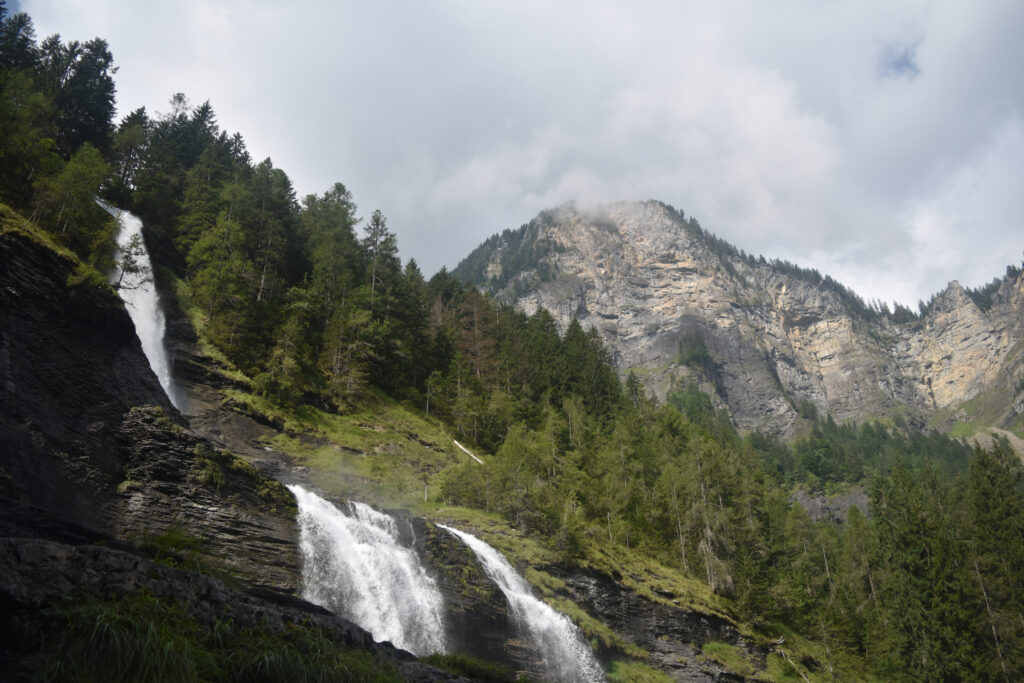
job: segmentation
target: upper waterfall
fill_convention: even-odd
[[[604,671],[594,657],[592,650],[580,631],[565,614],[557,611],[534,596],[528,583],[519,575],[502,554],[483,541],[465,532],[442,525],[438,525],[462,540],[477,556],[489,577],[494,581],[506,596],[518,626],[526,631],[530,639],[542,654],[545,667],[552,680],[567,682],[592,682],[605,680]]]
[[[120,222],[121,226],[117,239],[118,246],[122,253],[130,252],[137,265],[136,272],[126,272],[118,268],[110,275],[110,282],[117,285],[117,290],[128,311],[151,367],[172,404],[180,410],[184,409],[186,401],[184,394],[174,381],[171,374],[171,362],[164,342],[165,328],[165,315],[157,292],[152,280],[152,265],[142,237],[142,223],[139,218],[128,212],[110,206],[100,200],[99,204]]]
[[[302,559],[303,597],[359,624],[379,640],[389,640],[396,646],[420,656],[446,651],[446,633],[443,599],[434,581],[427,573],[414,552],[401,541],[396,519],[361,503],[351,502],[343,510],[296,484],[288,487],[296,497],[299,509],[300,549]]]

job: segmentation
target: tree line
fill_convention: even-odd
[[[314,405],[345,412],[385,395],[445,422],[454,434],[490,456],[486,468],[468,462],[447,471],[441,492],[448,501],[500,513],[526,533],[542,535],[572,555],[591,542],[617,546],[679,568],[731,600],[740,618],[753,623],[784,622],[826,644],[830,651],[863,656],[883,678],[911,680],[955,678],[1018,680],[1024,677],[1024,489],[1021,464],[1006,444],[975,450],[941,436],[918,434],[902,425],[839,425],[826,417],[803,439],[786,445],[756,434],[742,436],[695,386],[682,387],[661,404],[645,393],[635,374],[620,380],[597,332],[572,321],[563,332],[545,310],[527,316],[482,294],[444,269],[426,280],[413,259],[401,263],[395,234],[379,210],[363,218],[343,183],[299,199],[288,176],[269,159],[254,162],[241,136],[221,130],[211,104],[191,105],[183,94],[174,96],[166,113],[131,112],[114,125],[114,63],[104,40],[64,43],[57,35],[38,43],[27,14],[8,15],[0,0],[0,199],[21,211],[102,273],[116,263],[115,226],[93,200],[97,195],[141,215],[159,279],[193,313],[201,335],[252,381],[254,390],[284,406]],[[795,486],[816,487],[864,482],[870,494],[870,516],[852,508],[846,523],[816,522],[789,498]],[[542,262],[549,244],[531,248],[526,226],[506,236],[508,269]],[[690,219],[686,227],[728,258],[738,256]],[[479,276],[485,266],[482,255],[464,269]],[[701,362],[700,348],[689,346],[693,363]]]

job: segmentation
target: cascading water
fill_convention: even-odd
[[[547,672],[553,680],[568,682],[584,681],[588,682],[605,681],[604,672],[582,634],[569,618],[538,599],[532,594],[529,584],[516,572],[503,555],[483,541],[467,533],[442,525],[438,525],[463,541],[475,554],[483,566],[485,571],[504,593],[509,603],[518,627],[527,633],[534,644],[542,654]]]
[[[390,640],[394,645],[420,656],[447,650],[443,599],[433,579],[428,575],[414,552],[402,544],[395,519],[362,503],[352,502],[343,510],[296,484],[287,488],[296,496],[299,510],[300,545],[304,598],[351,620],[368,630],[376,640]]]
[[[169,355],[164,343],[165,319],[163,309],[151,277],[152,269],[150,257],[141,236],[142,224],[141,220],[128,212],[112,207],[102,202],[97,202],[122,224],[117,239],[119,249],[124,253],[131,244],[138,267],[138,273],[124,272],[119,268],[110,276],[111,284],[118,284],[117,290],[128,311],[150,365],[171,402],[178,410],[183,410],[186,402],[184,394],[172,379]]]

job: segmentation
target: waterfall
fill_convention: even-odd
[[[142,223],[139,218],[127,212],[98,201],[100,205],[119,221],[121,226],[117,239],[118,247],[123,253],[134,238],[141,249],[135,255],[140,272],[135,274],[125,272],[123,276],[118,268],[110,277],[111,284],[121,283],[117,290],[128,311],[147,358],[162,387],[173,405],[181,411],[186,403],[184,394],[172,379],[170,359],[164,342],[165,318],[161,303],[152,280],[152,270],[151,261],[141,235]]]
[[[544,664],[551,679],[568,682],[585,681],[605,681],[605,675],[578,627],[566,616],[535,597],[532,593],[529,584],[518,574],[501,553],[474,536],[450,527],[438,525],[459,538],[474,552],[489,577],[496,583],[506,596],[518,627],[527,633],[544,658]]]
[[[296,485],[287,488],[296,496],[299,509],[300,546],[304,598],[351,620],[367,630],[378,640],[386,640],[419,656],[445,651],[446,647],[443,599],[434,581],[426,572],[414,551],[402,544],[396,520],[362,503],[351,502],[343,509]]]

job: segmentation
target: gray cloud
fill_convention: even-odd
[[[453,265],[488,234],[526,222],[539,210],[570,200],[662,199],[699,218],[704,226],[749,252],[779,257],[828,272],[867,297],[913,304],[954,280],[979,286],[1021,259],[1024,206],[1024,82],[1011,66],[1024,62],[1024,47],[1016,34],[1024,22],[1024,5],[1010,1],[971,3],[781,3],[569,2],[295,3],[183,0],[175,4],[71,0],[59,4],[26,0],[40,36],[59,31],[67,38],[107,37],[118,63],[119,109],[165,110],[170,94],[183,90],[195,102],[211,99],[223,128],[243,133],[255,158],[269,156],[291,176],[299,193],[322,192],[339,179],[351,189],[365,216],[379,206],[398,235],[404,257],[415,257],[426,272]]]

